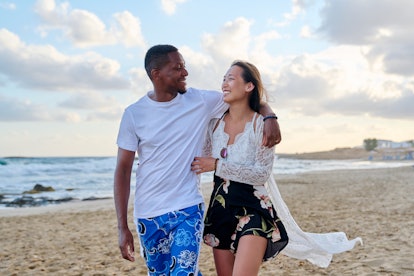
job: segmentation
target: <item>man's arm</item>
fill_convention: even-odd
[[[135,261],[134,252],[134,243],[132,234],[128,226],[127,218],[128,208],[128,202],[130,194],[130,185],[132,168],[135,156],[135,152],[129,151],[119,148],[118,149],[117,162],[114,177],[114,197],[118,226],[118,237],[119,247],[123,258],[131,261]]]
[[[267,147],[272,147],[281,142],[281,135],[279,125],[276,116],[273,116],[276,118],[270,118],[265,120],[263,131],[263,142],[262,144]],[[271,115],[276,115],[267,103],[261,103],[260,110],[260,114],[264,117]]]

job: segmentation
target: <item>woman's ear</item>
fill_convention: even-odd
[[[252,82],[248,82],[246,85],[246,92],[248,92],[248,93],[252,91],[254,88],[255,87]]]

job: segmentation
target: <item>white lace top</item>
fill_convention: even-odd
[[[213,131],[217,124],[217,119],[210,122],[208,133],[203,151],[204,156],[210,156],[221,159],[217,165],[216,175],[226,179],[253,185],[264,185],[276,211],[278,216],[284,225],[289,238],[289,243],[281,252],[281,254],[298,259],[306,260],[320,267],[328,267],[332,259],[333,254],[344,252],[352,249],[358,243],[362,244],[362,239],[358,237],[350,241],[344,232],[318,233],[305,232],[299,227],[294,219],[291,215],[287,206],[282,198],[272,173],[272,169],[274,157],[274,148],[270,149],[262,146],[263,126],[264,124],[261,115],[255,115],[252,122],[247,123],[243,132],[237,135],[234,144],[227,145],[229,138],[224,131],[225,122],[222,119],[214,132]],[[227,146],[228,155],[225,159],[220,156],[220,151]]]
[[[224,132],[225,122],[221,119],[217,127],[217,120],[210,122],[209,130],[204,149],[205,156],[211,156],[215,158],[220,158],[217,164],[216,175],[221,177],[227,179],[252,185],[264,185],[268,179],[272,171],[274,156],[274,147],[270,148],[262,146],[263,128],[263,117],[259,114],[255,113],[252,120],[245,125],[244,131],[236,136],[233,144],[228,145],[229,135]],[[220,152],[223,148],[227,148],[227,158],[220,157]]]

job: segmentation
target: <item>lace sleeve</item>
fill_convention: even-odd
[[[252,185],[263,185],[268,179],[272,171],[274,156],[274,147],[270,148],[262,146],[263,129],[263,121],[259,118],[256,122],[255,139],[254,144],[245,145],[251,147],[255,147],[255,160],[254,164],[250,164],[246,165],[242,164],[237,164],[230,162],[219,160],[217,168],[216,175],[221,177],[227,179]]]

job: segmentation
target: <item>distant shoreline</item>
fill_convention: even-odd
[[[408,153],[411,157],[413,156],[414,148],[407,148],[385,149],[379,149],[372,151],[368,151],[363,148],[355,148],[346,147],[342,148],[336,148],[332,150],[326,151],[315,152],[301,153],[290,154],[284,153],[276,153],[279,158],[305,159],[316,160],[336,160],[357,159],[377,161],[380,160],[396,160],[401,161],[405,159]]]
[[[346,159],[367,159],[371,156],[376,160],[381,160],[384,155],[391,155],[395,156],[399,154],[402,155],[412,152],[414,152],[414,148],[398,148],[376,149],[372,151],[368,151],[361,147],[342,147],[329,150],[321,151],[308,152],[288,153],[278,153],[276,149],[276,156],[284,158],[307,159],[323,160],[322,159],[328,160],[331,159],[343,160]],[[116,158],[116,156],[4,156],[0,158],[1,159],[14,159],[37,158]]]

